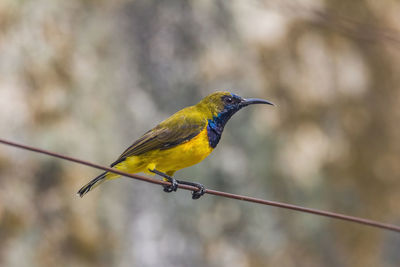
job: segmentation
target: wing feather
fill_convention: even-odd
[[[146,133],[125,150],[115,162],[110,165],[112,167],[126,159],[127,157],[140,155],[150,151],[159,149],[162,150],[171,148],[190,140],[199,134],[207,125],[207,121],[202,114],[192,109],[195,107],[188,107],[176,113]]]

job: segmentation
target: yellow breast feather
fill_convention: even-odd
[[[154,174],[148,170],[158,169],[159,171],[171,174],[176,171],[193,165],[202,161],[214,150],[210,147],[207,134],[207,129],[206,127],[195,137],[179,145],[169,149],[151,151],[138,156],[133,156],[129,157],[124,161],[114,166],[114,168],[132,173],[141,172],[152,174]],[[110,173],[108,179],[118,178]]]

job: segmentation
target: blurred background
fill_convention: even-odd
[[[114,161],[124,149],[143,133],[179,109],[196,103],[207,94],[219,90],[229,90],[242,96],[264,98],[276,103],[277,107],[252,106],[241,111],[231,119],[216,150],[202,163],[175,173],[176,177],[200,182],[213,189],[365,217],[389,223],[400,224],[400,20],[400,3],[395,0],[340,0],[190,1],[118,0],[114,1],[74,0],[65,1],[43,0],[29,1],[1,0],[0,5],[0,137],[106,165]],[[187,190],[165,195],[161,187],[125,178],[106,183],[81,199],[75,192],[100,172],[88,167],[0,145],[0,266],[334,266],[400,266],[400,236],[394,233],[311,215],[206,195],[194,202]]]

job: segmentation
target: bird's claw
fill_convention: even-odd
[[[179,184],[189,185],[190,186],[196,187],[199,189],[195,191],[192,191],[192,199],[198,199],[207,192],[205,186],[199,183],[194,182],[182,181],[178,181]]]
[[[198,199],[205,194],[206,190],[206,187],[205,189],[204,185],[197,183],[193,183],[193,186],[197,187],[199,189],[196,191],[192,191],[192,199]]]
[[[175,191],[177,191],[178,187],[178,183],[177,180],[171,177],[168,179],[167,177],[167,180],[172,184],[170,185],[163,185],[163,191],[169,193]]]
[[[175,191],[177,191],[178,187],[178,181],[172,177],[166,174],[155,169],[149,169],[149,171],[161,176],[162,177],[166,180],[172,184],[168,185],[162,185],[164,189],[162,190],[165,192],[169,193]]]

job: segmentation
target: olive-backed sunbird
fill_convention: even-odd
[[[198,187],[197,191],[192,192],[192,198],[197,199],[206,192],[204,186],[198,183],[189,182],[176,180],[171,177],[177,170],[191,166],[200,162],[208,156],[217,145],[221,137],[225,125],[232,115],[242,108],[252,104],[265,104],[274,105],[270,102],[262,99],[245,99],[235,94],[228,92],[216,92],[207,96],[194,106],[187,107],[177,112],[147,132],[124,151],[116,161],[110,165],[112,167],[125,172],[132,173],[144,172],[150,174],[157,174],[165,178],[163,179],[172,183],[168,186],[164,186],[164,191],[169,192],[177,190],[178,184],[186,184]],[[110,172],[104,172],[82,187],[78,192],[79,196],[81,197],[104,181],[114,179],[121,176]]]

